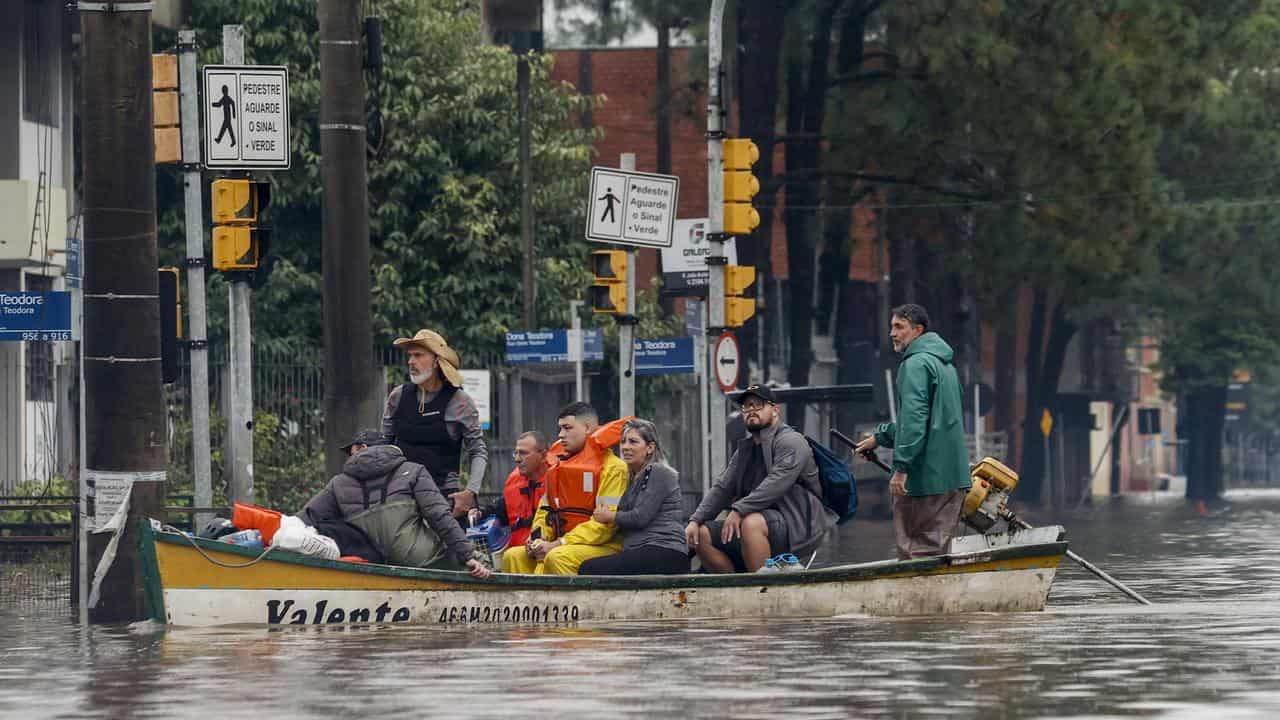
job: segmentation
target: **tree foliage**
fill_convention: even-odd
[[[521,312],[521,263],[515,58],[508,50],[482,43],[475,4],[464,0],[385,0],[376,6],[384,27],[383,68],[366,72],[369,112],[379,111],[386,138],[369,163],[370,236],[374,331],[379,344],[426,326],[438,329],[469,357],[486,357],[501,350],[505,330],[519,325]],[[285,65],[290,68],[293,169],[272,173],[273,275],[255,295],[255,343],[316,346],[322,335],[320,310],[321,232],[318,117],[320,101],[318,27],[314,3],[301,0],[218,0],[193,4],[191,20],[198,33],[202,64],[220,61],[221,25],[234,22],[246,25],[246,62]],[[531,120],[538,318],[549,325],[565,322],[568,303],[587,283],[585,243],[581,241],[582,205],[593,134],[571,121],[595,100],[548,79],[553,59],[546,55],[532,60]],[[181,253],[180,197],[161,226],[171,257]],[[221,322],[217,302],[211,302],[211,321]],[[331,268],[332,272],[365,271],[353,268]]]

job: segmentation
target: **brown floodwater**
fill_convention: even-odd
[[[1202,514],[1178,497],[1129,497],[1060,516],[1031,516],[1033,523],[1064,523],[1073,549],[1146,595],[1155,605],[1142,608],[1070,564],[1063,564],[1046,612],[893,619],[856,617],[816,620],[593,624],[574,627],[398,627],[165,630],[151,624],[81,629],[62,606],[0,604],[0,716],[29,718],[314,717],[635,717],[658,716],[769,718],[923,717],[980,718],[1062,717],[1277,718],[1280,710],[1280,492],[1234,492]],[[892,535],[888,523],[856,520],[818,558],[823,564],[887,557]]]

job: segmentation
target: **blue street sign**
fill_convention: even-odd
[[[67,288],[80,288],[82,276],[81,265],[81,254],[82,242],[79,237],[69,236],[66,239],[66,259],[65,280]]]
[[[12,292],[0,293],[0,341],[38,341],[71,340],[71,299],[69,291],[53,292]]]
[[[506,361],[513,364],[538,363],[569,362],[568,330],[546,330],[526,332],[506,332]],[[583,361],[599,361],[604,359],[604,332],[598,328],[583,328]]]
[[[638,340],[634,343],[635,366],[637,375],[685,374],[694,374],[694,343],[691,337]]]

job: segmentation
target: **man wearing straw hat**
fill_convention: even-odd
[[[431,330],[422,329],[411,338],[398,338],[393,345],[405,350],[410,381],[391,390],[384,409],[383,427],[386,443],[398,445],[408,460],[425,466],[440,489],[451,500],[453,516],[460,517],[475,505],[476,491],[484,483],[487,467],[487,449],[475,403],[462,388],[462,377],[458,370],[460,358],[441,335]],[[469,490],[461,490],[460,469],[464,455],[467,461]]]

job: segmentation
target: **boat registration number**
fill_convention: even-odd
[[[574,622],[579,619],[580,611],[578,605],[546,606],[511,605],[513,606],[455,606],[440,609],[438,623],[451,624],[494,623],[553,623]]]

